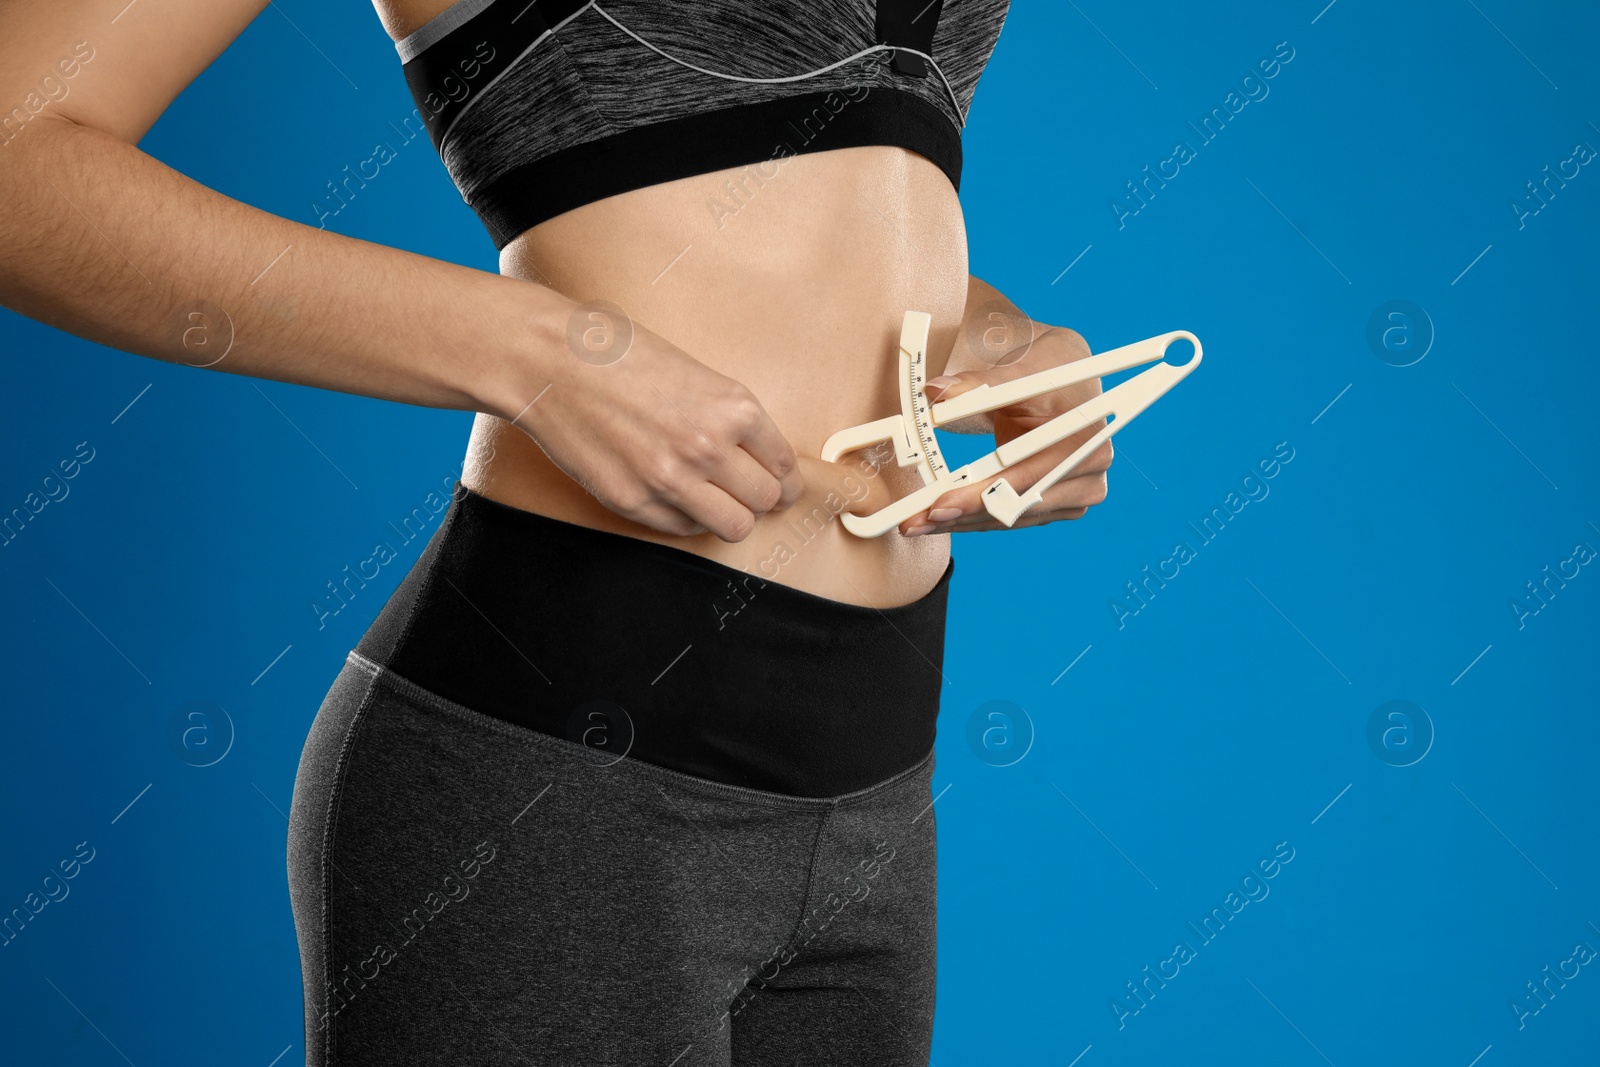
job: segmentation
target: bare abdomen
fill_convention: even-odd
[[[667,183],[589,204],[525,232],[502,252],[501,273],[537,280],[578,301],[606,301],[709,367],[745,384],[755,393],[799,455],[807,490],[793,507],[761,517],[748,539],[731,544],[710,533],[686,538],[661,533],[612,513],[555,466],[523,431],[485,414],[477,419],[463,479],[470,488],[502,502],[562,520],[668,544],[828,598],[885,608],[915,600],[934,587],[948,560],[948,536],[860,540],[842,529],[835,512],[841,500],[859,501],[869,489],[897,498],[921,484],[915,472],[890,465],[874,476],[853,455],[834,465],[816,458],[829,434],[898,411],[897,345],[906,309],[931,314],[930,373],[939,374],[961,321],[967,290],[966,240],[959,202],[945,175],[928,160],[899,148],[867,147],[819,153]]]

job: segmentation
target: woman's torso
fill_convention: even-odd
[[[884,607],[915,601],[934,587],[949,560],[948,536],[859,538],[845,531],[823,499],[858,498],[865,483],[873,485],[873,504],[902,496],[922,484],[914,470],[888,463],[869,479],[854,453],[837,465],[818,459],[823,442],[835,431],[898,411],[898,339],[907,309],[930,313],[929,374],[939,374],[958,332],[967,296],[967,249],[961,207],[947,174],[921,155],[898,147],[867,146],[801,154],[757,165],[707,173],[610,196],[544,221],[513,239],[501,252],[500,272],[550,286],[576,301],[607,301],[707,366],[750,387],[796,451],[807,488],[793,507],[759,517],[750,536],[734,544],[708,533],[688,538],[664,534],[616,515],[555,466],[528,434],[500,419],[480,413],[474,425],[463,475],[465,485],[502,503],[562,520],[666,544],[835,600]],[[450,0],[374,0],[388,32],[398,40],[449,6]]]

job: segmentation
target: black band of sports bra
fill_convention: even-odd
[[[976,85],[1004,23],[1009,0],[710,0],[666,4],[648,0],[460,0],[396,44],[418,115],[466,202],[477,212],[499,250],[528,227],[597,199],[683,177],[836,148],[886,144],[915,151],[932,161],[959,187],[962,130]]]

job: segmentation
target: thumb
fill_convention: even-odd
[[[982,371],[966,371],[955,374],[942,374],[925,382],[924,392],[932,402],[942,401],[962,394],[983,383]]]

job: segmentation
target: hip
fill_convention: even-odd
[[[288,827],[289,886],[304,975],[306,1063],[482,1062],[727,1064],[730,1038],[745,1047],[792,1048],[796,1008],[818,1034],[875,1063],[926,1063],[936,956],[936,833],[932,796],[933,754],[871,787],[827,798],[796,797],[730,786],[631,760],[612,762],[589,748],[502,722],[429,691],[353,652],[318,711],[302,754]],[[855,1023],[862,987],[874,990],[873,1010],[904,1021],[869,1051],[858,1047],[875,1030]],[[508,1053],[484,1052],[484,1027],[504,1038]]]

